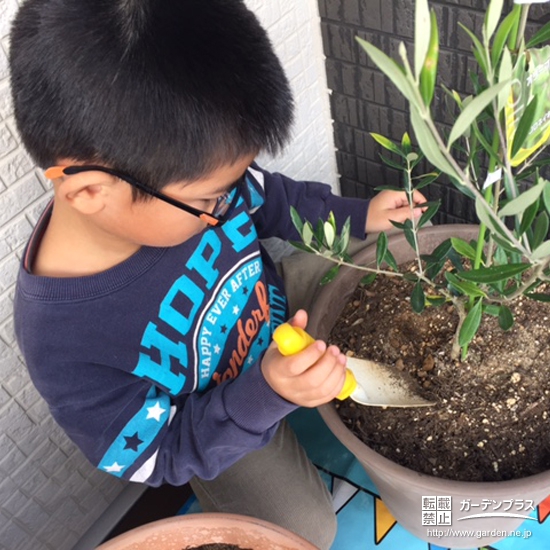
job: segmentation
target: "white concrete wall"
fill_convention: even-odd
[[[126,484],[92,468],[52,420],[44,403],[31,384],[16,347],[13,328],[12,309],[15,278],[22,249],[39,214],[49,196],[48,183],[34,166],[18,140],[10,101],[7,60],[9,25],[18,5],[16,0],[0,0],[0,549],[19,550],[69,550],[123,490]],[[291,80],[298,107],[293,142],[280,158],[263,160],[262,164],[269,169],[282,171],[293,177],[321,180],[335,185],[337,177],[317,6],[316,0],[279,0],[275,1],[247,0],[247,4],[256,12],[266,27]]]
[[[246,4],[255,12],[268,32],[277,53],[282,61],[292,86],[296,105],[296,122],[294,128],[294,139],[281,156],[275,159],[260,159],[264,167],[273,171],[280,171],[296,179],[308,179],[330,183],[337,191],[337,172],[332,131],[332,124],[327,88],[317,0],[246,0]]]

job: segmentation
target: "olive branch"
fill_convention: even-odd
[[[333,280],[342,266],[352,266],[367,272],[362,282],[367,284],[379,275],[405,278],[412,282],[411,306],[415,312],[422,313],[426,307],[451,303],[459,316],[452,355],[465,357],[485,314],[497,316],[502,330],[509,330],[515,321],[509,305],[521,296],[550,303],[545,287],[550,280],[550,182],[541,176],[541,171],[550,161],[541,154],[550,136],[550,104],[545,91],[550,85],[550,46],[540,46],[550,39],[550,22],[526,42],[524,34],[530,4],[517,5],[503,17],[503,0],[491,0],[486,11],[481,38],[462,25],[472,42],[473,53],[479,68],[479,75],[472,76],[475,93],[467,98],[441,84],[443,91],[455,106],[456,115],[450,131],[444,135],[437,127],[432,115],[431,106],[436,90],[439,55],[439,36],[436,15],[425,0],[416,0],[415,12],[414,68],[410,66],[405,45],[400,45],[398,63],[372,44],[357,37],[358,42],[375,64],[398,89],[409,103],[411,126],[418,144],[418,152],[414,149],[408,134],[398,143],[378,134],[370,134],[391,156],[380,155],[383,162],[403,173],[403,187],[388,187],[406,192],[411,210],[415,207],[412,199],[414,191],[429,187],[443,176],[474,204],[479,223],[478,238],[469,242],[456,238],[447,239],[429,255],[420,254],[421,230],[436,214],[440,206],[438,201],[427,202],[422,217],[392,224],[402,230],[416,257],[416,272],[401,273],[389,248],[387,235],[381,232],[376,243],[376,263],[371,266],[356,266],[349,254],[350,223],[347,219],[339,232],[333,215],[312,225],[291,209],[291,218],[302,240],[294,246],[325,258],[335,264],[322,279],[323,285]],[[424,157],[436,169],[425,174],[414,175]]]

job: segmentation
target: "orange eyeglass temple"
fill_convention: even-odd
[[[59,178],[65,175],[64,172],[64,167],[59,166],[55,166],[47,169],[44,173],[46,177],[47,178],[52,180],[55,179]]]

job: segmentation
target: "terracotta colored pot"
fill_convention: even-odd
[[[510,530],[516,530],[525,519],[513,517],[458,519],[484,510],[482,503],[488,499],[499,502],[520,499],[524,502],[531,501],[536,505],[550,495],[550,471],[522,479],[500,482],[464,482],[442,479],[419,473],[398,465],[375,452],[351,433],[341,420],[333,404],[328,404],[319,408],[319,412],[332,432],[355,456],[365,469],[377,488],[384,503],[403,527],[419,538],[443,547],[468,548],[483,546],[509,536]],[[326,338],[364,273],[346,267],[334,281],[322,288],[310,313],[309,331],[318,338]],[[423,229],[420,243],[422,253],[429,253],[444,240],[452,236],[468,240],[477,237],[477,227],[466,225],[442,225]],[[423,526],[423,496],[452,497],[452,525]],[[410,261],[414,256],[412,250],[401,233],[390,237],[390,248],[398,263]],[[360,252],[355,258],[357,263],[375,265],[375,245]],[[470,501],[470,511],[465,513],[463,501]],[[473,531],[468,535],[462,533],[458,535],[449,531]],[[529,520],[521,529],[530,529]],[[428,534],[429,529],[438,529],[437,535],[432,531]],[[530,512],[519,512],[528,516]],[[515,506],[510,512],[516,512]]]
[[[239,546],[244,549],[263,550],[318,550],[311,543],[287,530],[265,521],[241,515],[214,513],[201,513],[174,517],[150,523],[123,534],[99,546],[96,550],[183,550],[206,544],[221,543]]]

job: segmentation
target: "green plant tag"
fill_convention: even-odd
[[[508,154],[512,166],[517,166],[527,159],[547,142],[550,137],[550,100],[547,91],[550,86],[550,45],[540,48],[527,50],[518,60],[513,72],[514,80],[505,110],[506,114],[506,129],[508,141]]]

